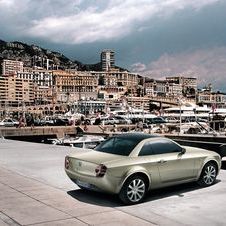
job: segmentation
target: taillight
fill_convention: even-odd
[[[65,168],[68,169],[69,169],[69,163],[70,165],[69,157],[67,155],[65,158]]]
[[[97,177],[103,177],[105,175],[107,168],[104,164],[101,164],[97,166],[95,170],[96,176]]]

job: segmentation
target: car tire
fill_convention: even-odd
[[[207,187],[213,185],[215,183],[218,169],[217,170],[217,166],[216,164],[212,162],[208,162],[203,168],[199,179],[198,182],[199,185],[203,187]]]
[[[144,198],[147,191],[147,184],[143,176],[135,175],[128,178],[123,185],[119,194],[119,197],[121,201],[125,204],[136,204],[142,202],[142,201]]]

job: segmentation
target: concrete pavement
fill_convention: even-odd
[[[224,216],[226,207],[226,179],[225,162],[215,185],[207,188],[201,188],[195,184],[189,184],[153,191],[147,196],[144,203],[132,206],[123,206],[116,196],[80,190],[66,176],[63,169],[64,156],[73,149],[70,148],[23,142],[6,140],[0,139],[0,226],[11,225],[36,225],[40,226],[70,225],[170,225],[211,225],[226,225]]]

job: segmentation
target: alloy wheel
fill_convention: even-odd
[[[127,196],[130,201],[134,203],[139,202],[143,197],[145,193],[145,184],[143,180],[139,178],[132,180],[130,184],[128,185],[127,192]]]
[[[210,185],[213,183],[216,177],[216,168],[212,165],[208,165],[210,166],[207,166],[204,172],[203,179],[204,180],[205,184]]]

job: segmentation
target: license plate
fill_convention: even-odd
[[[89,183],[83,182],[79,180],[76,181],[77,185],[78,185],[85,188],[91,188],[91,185]]]

